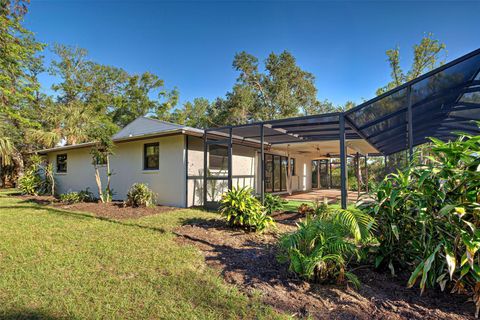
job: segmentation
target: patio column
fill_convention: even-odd
[[[344,114],[339,114],[339,125],[340,137],[339,136],[340,143],[340,155],[341,177],[341,205],[342,209],[346,209],[347,207],[347,161],[346,157],[345,128],[345,121]]]
[[[369,190],[369,186],[368,184],[369,180],[368,163],[368,154],[369,153],[365,154],[365,185],[366,191],[368,194]]]
[[[260,145],[261,151],[260,170],[261,170],[260,177],[260,191],[261,201],[263,205],[264,203],[265,181],[265,164],[264,160],[265,156],[264,151],[264,127],[263,122],[260,126]]]
[[[208,153],[207,134],[207,130],[204,130],[203,140],[204,144],[204,161],[203,180],[203,205],[205,208],[207,201],[207,178],[208,162],[207,164],[208,157]]]
[[[408,146],[409,160],[412,161],[413,159],[413,125],[412,104],[412,92],[411,94],[412,89],[410,85],[407,90],[407,97],[408,101],[407,116],[408,142]]]
[[[232,144],[233,140],[232,135],[232,130],[233,130],[230,126],[229,131],[228,150],[228,190],[232,190],[233,185],[232,182],[232,157],[233,159]]]
[[[357,197],[360,197],[360,188],[361,190],[360,181],[360,155],[358,151],[356,154],[356,169],[357,187]]]

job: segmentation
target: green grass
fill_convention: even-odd
[[[311,206],[313,205],[313,201],[308,201],[288,200],[284,207],[285,212],[286,211],[297,212],[298,207],[303,203],[305,203]],[[341,206],[337,203],[335,203],[328,206],[331,208],[335,208],[339,209],[340,207]],[[355,204],[350,204],[349,203],[348,208],[355,208]]]
[[[261,303],[258,296],[250,298],[224,282],[218,272],[206,266],[202,254],[195,247],[177,244],[171,230],[185,219],[198,218],[214,218],[218,215],[197,210],[180,210],[133,220],[112,221],[96,218],[87,214],[58,210],[22,201],[18,198],[9,197],[7,192],[0,190],[0,318],[25,318],[114,319],[118,318],[141,319],[213,319],[276,318],[280,316]]]

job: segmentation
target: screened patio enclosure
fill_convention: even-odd
[[[252,123],[241,125],[206,129],[204,133],[204,205],[209,206],[217,201],[208,190],[211,182],[222,181],[228,189],[232,189],[232,149],[234,145],[243,145],[258,149],[258,163],[256,191],[263,200],[265,192],[275,191],[275,185],[282,190],[282,178],[277,182],[266,175],[271,172],[265,170],[267,161],[273,162],[273,168],[278,167],[277,177],[284,170],[286,174],[285,183],[291,183],[292,169],[298,169],[290,163],[291,154],[302,155],[311,160],[316,160],[319,167],[328,159],[337,158],[340,171],[341,206],[345,208],[347,204],[347,157],[369,156],[373,154],[386,156],[406,150],[412,156],[414,147],[427,142],[430,136],[445,141],[456,138],[455,132],[465,132],[471,134],[480,134],[476,121],[480,121],[480,49],[476,50],[345,112],[331,113]],[[222,149],[226,160],[226,170],[216,172],[208,169],[211,161],[210,153],[217,152]]]

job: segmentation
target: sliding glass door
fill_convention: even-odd
[[[286,191],[287,189],[288,157],[276,155],[269,154],[265,154],[265,192],[271,193],[276,192]],[[295,159],[290,157],[291,161],[291,165],[292,175],[296,174],[295,173]]]

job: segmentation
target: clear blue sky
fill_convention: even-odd
[[[404,64],[409,64],[412,56],[411,47],[420,40],[424,32],[433,32],[437,38],[446,43],[448,52],[447,61],[451,60],[480,47],[479,17],[480,2],[437,2],[349,1],[327,2],[269,1],[255,2],[213,1],[182,1],[174,2],[152,1],[49,1],[33,0],[25,25],[34,32],[39,40],[48,44],[56,42],[86,48],[94,61],[123,68],[132,73],[151,71],[164,79],[167,88],[179,87],[181,103],[199,96],[213,99],[224,94],[231,89],[237,75],[231,66],[234,53],[244,50],[256,56],[262,61],[271,52],[291,51],[301,67],[315,75],[319,99],[327,98],[337,104],[352,100],[357,102],[373,97],[376,89],[389,81],[389,71],[384,51],[399,44]],[[46,74],[40,78],[45,87],[49,87],[53,80]],[[47,62],[52,55],[46,52]]]

